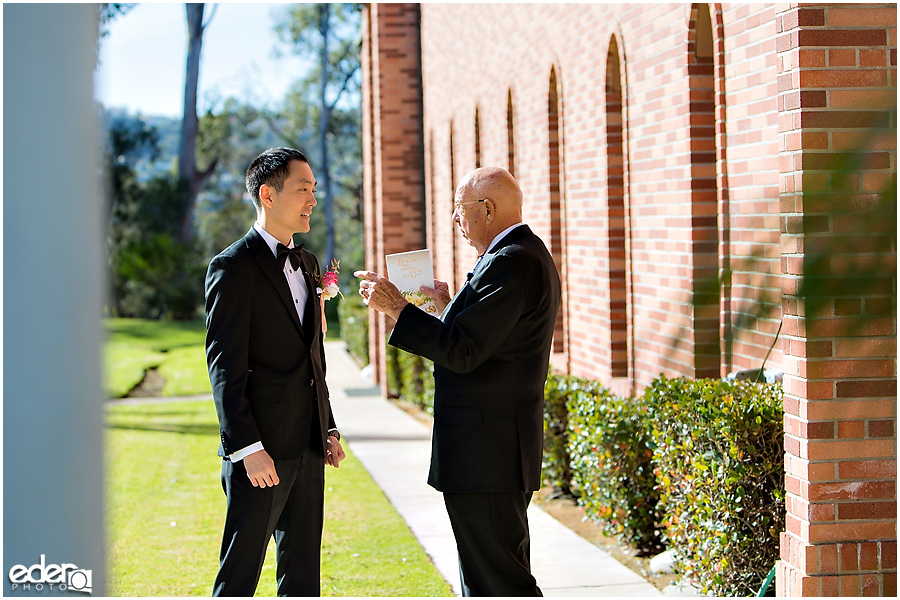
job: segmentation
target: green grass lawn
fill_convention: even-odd
[[[122,398],[143,379],[146,370],[155,367],[166,382],[162,395],[167,396],[193,395],[211,393],[205,354],[205,323],[201,321],[179,322],[116,318],[103,320],[108,334],[104,349],[104,384],[108,398]],[[328,321],[328,339],[339,338],[340,328],[338,321]]]
[[[109,397],[118,398],[123,396],[142,380],[145,370],[157,366],[161,375],[168,380],[163,392],[164,396],[192,395],[211,392],[205,356],[205,325],[204,321],[179,322],[157,321],[134,319],[105,319],[104,323],[108,334],[104,350],[104,378],[105,388]]]
[[[218,426],[213,403],[196,401],[130,405],[112,405],[107,408],[107,499],[110,596],[209,596],[216,573],[225,503],[220,481],[221,458],[217,457]],[[325,520],[322,553],[322,596],[453,596],[451,588],[445,583],[407,527],[359,462],[349,453],[339,469],[326,468]],[[270,545],[257,596],[275,596],[274,543]]]

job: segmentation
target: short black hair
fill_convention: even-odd
[[[261,210],[261,204],[259,193],[261,185],[266,184],[280,192],[290,172],[290,161],[297,160],[308,164],[308,160],[303,153],[295,149],[286,147],[270,148],[260,154],[251,164],[248,168],[245,179],[246,187],[257,210]]]

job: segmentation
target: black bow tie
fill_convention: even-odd
[[[303,247],[303,245],[292,247],[294,248],[289,248],[279,242],[276,247],[277,253],[277,259],[282,269],[284,268],[285,260],[290,257],[291,264],[294,270],[300,270],[301,262],[301,254]]]

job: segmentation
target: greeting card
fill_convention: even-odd
[[[422,285],[433,287],[434,281],[430,248],[416,251],[385,255],[388,278],[400,290],[406,300],[428,313],[437,316],[437,309],[433,302],[433,298],[422,293],[419,289]]]

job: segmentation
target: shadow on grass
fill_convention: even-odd
[[[213,437],[218,437],[219,433],[219,429],[218,425],[212,424],[189,424],[167,423],[146,423],[142,424],[132,423],[107,423],[104,428],[108,429],[161,432],[177,433],[182,434],[205,435]]]

